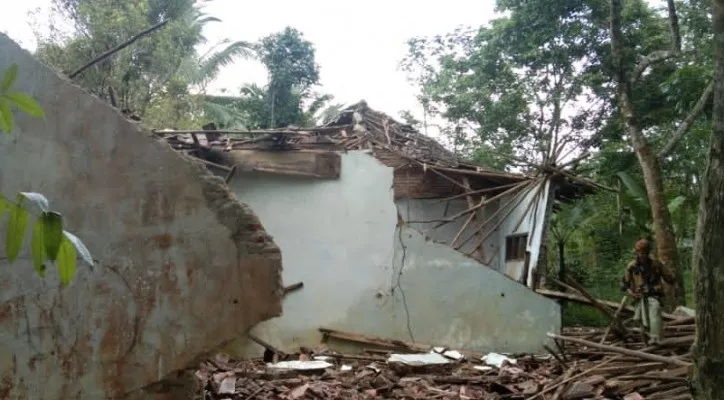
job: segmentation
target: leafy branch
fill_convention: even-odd
[[[63,219],[61,214],[50,209],[48,198],[39,193],[29,192],[19,192],[14,202],[0,193],[0,220],[8,210],[9,218],[6,233],[5,253],[10,264],[17,260],[23,246],[31,215],[36,216],[32,228],[31,254],[35,271],[44,279],[48,262],[57,264],[61,283],[65,285],[69,284],[75,275],[77,257],[79,256],[92,267],[94,262],[89,250],[78,237],[63,229]],[[9,134],[13,131],[14,117],[11,105],[29,115],[40,118],[44,118],[44,112],[37,102],[27,94],[12,90],[18,71],[17,64],[12,64],[5,73],[0,84],[0,129]],[[28,204],[34,204],[41,212],[35,213],[30,211]]]
[[[17,64],[13,64],[8,69],[0,82],[0,129],[9,134],[11,133],[14,125],[14,116],[10,106],[12,105],[19,110],[34,117],[40,118],[44,118],[44,113],[42,109],[32,97],[24,93],[12,90],[12,86],[16,79],[18,70]]]

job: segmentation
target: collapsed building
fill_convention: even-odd
[[[531,176],[499,172],[462,162],[437,142],[360,103],[348,109],[326,127],[261,132],[241,139],[215,131],[206,135],[162,134],[167,141],[145,132],[116,110],[64,79],[0,33],[0,69],[19,64],[16,89],[34,97],[46,112],[43,120],[17,113],[12,135],[0,135],[0,188],[6,197],[23,190],[43,193],[64,217],[65,228],[81,237],[96,259],[96,268],[80,268],[70,287],[63,288],[52,268],[44,279],[36,275],[27,248],[12,265],[1,261],[0,332],[5,351],[0,359],[0,397],[9,399],[132,398],[177,398],[172,384],[193,361],[237,340],[249,331],[283,349],[319,343],[320,327],[479,350],[538,351],[547,333],[560,331],[559,305],[533,291],[540,282],[546,227],[554,198],[574,197],[584,189],[558,173]],[[305,288],[283,297],[282,259],[286,284],[302,282]],[[169,144],[221,175],[222,179],[169,148]],[[257,347],[238,349],[258,355]]]
[[[542,352],[547,332],[559,332],[561,321],[559,304],[535,292],[544,272],[544,253],[547,225],[555,199],[572,199],[588,190],[586,186],[561,173],[518,174],[492,170],[462,161],[436,141],[372,109],[363,101],[344,110],[333,122],[317,128],[238,132],[209,131],[187,132],[160,132],[176,150],[193,154],[224,178],[236,197],[253,209],[283,253],[285,284],[302,283],[304,287],[284,298],[283,315],[255,326],[254,335],[285,351],[319,343],[322,328],[478,351]],[[236,352],[258,355],[260,348],[235,348]]]

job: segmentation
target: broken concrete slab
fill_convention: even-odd
[[[46,119],[36,119],[17,113],[13,135],[0,135],[0,190],[7,196],[21,190],[42,192],[65,218],[67,229],[79,235],[99,262],[93,272],[80,264],[78,274],[71,286],[61,289],[55,270],[51,269],[45,281],[35,274],[26,251],[12,266],[0,262],[0,338],[4,350],[0,358],[0,399],[35,399],[120,398],[184,369],[192,360],[238,337],[259,322],[281,314],[281,253],[252,211],[237,200],[218,179],[126,120],[121,114],[58,75],[15,44],[7,36],[0,34],[0,72],[15,62],[19,67],[16,89],[34,96],[45,111]]]

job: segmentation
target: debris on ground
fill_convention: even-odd
[[[288,360],[269,362],[258,359],[237,362],[223,356],[204,362],[196,374],[204,388],[204,399],[286,399],[473,399],[572,400],[595,399],[628,400],[692,400],[688,379],[691,369],[689,350],[693,341],[694,325],[692,317],[683,317],[665,324],[665,340],[657,346],[645,346],[637,328],[627,328],[624,336],[609,335],[610,342],[603,339],[608,330],[603,328],[566,328],[561,335],[549,333],[557,348],[544,356],[467,352],[321,328],[328,339],[351,341],[370,348],[358,354],[342,354],[331,351],[323,345],[314,350],[305,348],[298,354],[286,354]]]

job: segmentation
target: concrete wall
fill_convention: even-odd
[[[237,202],[222,183],[124,119],[119,113],[62,79],[0,33],[0,72],[13,63],[20,65],[16,89],[34,96],[46,112],[46,119],[34,119],[16,112],[16,127],[12,135],[0,134],[0,191],[8,197],[21,190],[45,193],[52,207],[65,215],[65,228],[80,236],[98,261],[94,270],[79,262],[77,276],[71,286],[61,289],[55,268],[51,266],[45,280],[35,275],[27,249],[13,265],[0,264],[0,399],[96,399],[117,398],[130,394],[152,398],[138,390],[188,365],[194,358],[239,336],[253,324],[280,314],[281,254],[249,208]],[[4,246],[0,246],[0,259],[4,259]]]
[[[560,312],[557,304],[443,244],[434,243],[414,228],[396,229],[398,209],[393,200],[392,170],[364,152],[343,153],[340,180],[319,181],[264,174],[237,174],[230,184],[239,198],[253,208],[282,250],[285,262],[284,280],[287,285],[302,281],[305,288],[288,295],[284,302],[283,316],[260,324],[253,329],[256,334],[276,345],[292,351],[301,345],[314,346],[321,340],[317,329],[322,326],[343,330],[409,340],[408,323],[416,341],[484,351],[540,351],[546,332],[559,330]],[[259,354],[262,349],[251,346],[230,350]],[[422,203],[402,202],[412,209]],[[402,299],[403,291],[407,304],[406,308]]]

